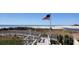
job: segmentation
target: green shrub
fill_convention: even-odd
[[[58,42],[62,44],[63,44],[63,36],[62,35],[58,35],[57,38]]]
[[[73,38],[71,36],[67,35],[65,35],[64,38],[64,45],[73,45]]]

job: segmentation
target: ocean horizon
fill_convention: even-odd
[[[8,28],[12,27],[10,28],[21,27],[26,27],[39,28],[50,28],[50,25],[0,25],[0,28]],[[51,25],[51,28],[56,29],[69,28],[79,28],[79,26],[66,25]]]

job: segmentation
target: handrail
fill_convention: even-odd
[[[37,41],[37,39],[33,41],[35,42],[32,43],[33,46]]]

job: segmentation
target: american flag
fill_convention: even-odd
[[[42,19],[45,20],[50,20],[50,16],[52,15],[48,14]]]

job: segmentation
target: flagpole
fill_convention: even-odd
[[[49,40],[50,38],[49,42],[51,39],[51,15],[50,13],[49,24]]]
[[[48,24],[49,27],[48,32],[49,30],[48,35],[49,40],[48,38],[48,44],[50,44],[51,36],[51,22],[52,18],[51,20],[51,14],[47,14],[43,19],[45,19],[49,20],[49,26]]]
[[[49,18],[49,35],[51,32],[51,18]]]

